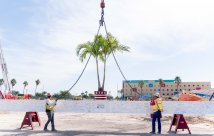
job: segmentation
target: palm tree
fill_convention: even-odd
[[[106,66],[106,62],[109,56],[112,52],[120,51],[121,52],[125,51],[129,51],[129,47],[127,46],[121,45],[118,40],[109,33],[108,33],[106,37],[104,37],[101,35],[95,36],[94,40],[93,42],[89,42],[78,45],[77,50],[77,56],[79,56],[80,60],[83,61],[86,57],[87,55],[91,55],[95,58],[96,62],[97,75],[98,83],[98,90],[104,90],[105,80]],[[104,63],[104,67],[103,78],[102,87],[100,82],[99,65],[99,60],[100,60]]]
[[[82,91],[81,96],[83,100],[84,93]]]
[[[89,42],[81,44],[79,44],[76,50],[77,54],[77,56],[79,56],[80,61],[83,62],[83,60],[88,56],[86,55],[91,55],[95,58],[96,64],[97,75],[98,85],[98,91],[101,87],[100,80],[99,69],[99,65],[98,58],[102,55],[100,51],[101,47],[100,48],[100,44],[97,44],[98,39],[100,41],[99,39],[102,39],[102,36],[100,35],[99,34],[96,38],[96,35],[93,41],[94,42]]]
[[[4,84],[4,80],[2,79],[0,79],[0,86],[2,90],[2,85]]]
[[[124,89],[121,89],[121,97],[124,98]]]
[[[97,43],[100,44],[101,48],[101,51],[102,55],[100,59],[103,61],[104,65],[103,79],[102,88],[104,90],[105,81],[106,75],[105,76],[106,70],[106,62],[109,56],[112,52],[114,53],[118,51],[118,52],[122,52],[125,51],[129,52],[129,47],[127,46],[123,46],[125,45],[120,44],[119,40],[112,35],[113,34],[108,33],[106,37],[99,39],[100,41]]]
[[[86,91],[85,90],[86,98],[89,96],[87,94],[89,93]]]
[[[23,95],[26,87],[27,85],[28,87],[28,82],[26,81],[23,82],[24,86],[23,93]],[[27,92],[26,91],[26,93],[27,93]]]
[[[159,79],[158,80],[160,88],[160,93],[161,91],[162,86],[164,83],[163,78],[162,80],[161,78]]]
[[[14,78],[11,80],[12,90],[14,86],[15,86],[17,82]]]
[[[182,82],[180,77],[178,76],[176,76],[174,80],[177,86],[177,91],[178,93],[178,88],[181,82]]]
[[[40,83],[40,80],[38,79],[34,82],[36,83],[35,91],[35,95],[36,97],[36,92],[37,88]]]
[[[142,96],[143,88],[144,84],[145,84],[144,80],[140,80],[138,83],[138,85],[141,89],[141,94]]]

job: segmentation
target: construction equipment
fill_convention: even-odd
[[[5,89],[4,93],[5,95],[8,91],[10,94],[11,90],[10,84],[9,80],[7,66],[4,58],[3,51],[1,46],[1,42],[0,45],[0,61],[2,72],[4,83]]]

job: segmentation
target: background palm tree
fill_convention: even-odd
[[[83,100],[84,93],[82,91],[81,96]]]
[[[88,93],[89,92],[85,91],[86,99],[88,97]]]
[[[26,87],[27,85],[28,87],[28,82],[26,81],[24,81],[23,83],[24,87],[23,92],[23,95]],[[27,93],[27,92],[26,91],[26,93]]]
[[[2,85],[4,84],[4,80],[2,79],[0,79],[0,86],[2,91]]]
[[[40,83],[40,80],[38,79],[34,82],[36,83],[35,91],[35,95],[36,97],[36,92],[37,88]]]
[[[124,89],[121,89],[121,96],[123,100],[124,98]]]
[[[176,76],[174,80],[176,84],[177,88],[177,92],[178,92],[178,88],[181,83],[182,82],[180,77],[178,76]]]
[[[143,88],[144,84],[145,84],[144,80],[140,80],[138,83],[138,85],[141,89],[141,94],[142,96]]]
[[[15,86],[17,82],[14,78],[11,80],[12,90],[14,86]]]
[[[164,83],[163,79],[159,78],[161,79],[158,79],[159,84],[160,88],[160,93],[161,95],[161,90],[162,86]]]

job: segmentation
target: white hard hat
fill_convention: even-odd
[[[155,93],[154,96],[159,97],[160,97],[160,94],[159,93]]]
[[[48,95],[46,96],[51,97],[51,94],[49,93],[46,94]]]

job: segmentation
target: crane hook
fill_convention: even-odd
[[[101,0],[100,6],[102,9],[106,7],[105,6],[104,0]]]

